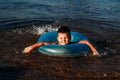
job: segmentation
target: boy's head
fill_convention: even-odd
[[[58,44],[63,45],[64,45],[68,44],[71,38],[71,36],[69,28],[62,26],[64,27],[60,27],[58,30],[58,37],[57,35]]]

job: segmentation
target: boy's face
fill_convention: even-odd
[[[65,45],[69,43],[70,39],[69,35],[66,33],[58,33],[58,38],[57,36],[58,44],[62,45]]]

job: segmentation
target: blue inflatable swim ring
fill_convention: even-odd
[[[84,44],[69,44],[65,45],[53,44],[47,44],[49,45],[44,45],[38,48],[38,51],[44,54],[46,54],[52,56],[77,56],[81,54],[83,54],[89,51],[89,49],[88,45]],[[38,42],[57,42],[57,31],[53,31],[51,32],[47,32],[41,35],[39,39],[38,38]],[[81,40],[88,40],[87,37],[80,33],[71,31],[71,42],[77,42]]]

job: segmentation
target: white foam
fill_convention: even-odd
[[[43,27],[38,27],[33,25],[33,29],[31,33],[39,35],[44,33],[45,32],[45,28]]]
[[[38,26],[40,27],[36,26],[33,25],[33,29],[32,33],[35,34],[40,35],[46,32],[51,31],[57,31],[59,27],[54,27],[51,25],[50,25],[46,24],[48,25]]]

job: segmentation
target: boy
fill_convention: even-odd
[[[29,53],[35,48],[45,45],[50,44],[54,44],[65,45],[70,43],[71,35],[70,37],[70,32],[69,28],[65,27],[60,27],[58,30],[58,34],[57,38],[58,42],[39,42],[27,47],[22,51],[25,53]],[[89,46],[93,53],[93,55],[99,55],[97,51],[93,45],[87,40],[81,40],[76,43],[78,44],[87,44]]]

